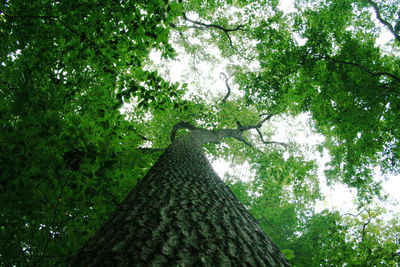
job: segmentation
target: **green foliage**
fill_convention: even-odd
[[[326,137],[325,146],[329,151],[332,159],[327,174],[330,181],[340,181],[359,189],[360,197],[369,198],[379,193],[379,185],[373,182],[373,168],[379,165],[384,172],[399,172],[398,150],[398,111],[400,80],[398,53],[398,43],[391,48],[396,52],[388,53],[376,44],[380,29],[371,18],[369,6],[355,1],[318,1],[313,5],[306,5],[306,1],[299,1],[297,13],[283,17],[276,16],[260,22],[260,26],[254,28],[254,38],[258,41],[257,48],[260,68],[257,72],[237,74],[237,80],[244,92],[247,103],[261,107],[273,114],[285,112],[292,114],[298,114],[302,112],[311,112],[316,129]],[[393,9],[386,19],[391,22],[394,13]]]
[[[329,149],[331,157],[326,174],[330,182],[341,182],[357,189],[363,200],[359,207],[365,211],[356,216],[314,210],[315,201],[321,198],[315,162],[307,159],[296,146],[290,146],[286,152],[277,145],[265,146],[254,134],[246,133],[257,149],[251,148],[235,140],[226,140],[225,144],[207,146],[207,151],[214,157],[234,158],[236,163],[249,162],[256,177],[250,182],[239,181],[233,174],[226,182],[295,266],[336,266],[345,264],[356,266],[398,264],[398,218],[385,222],[382,218],[384,210],[373,212],[367,204],[380,192],[380,185],[373,178],[373,169],[378,166],[384,172],[398,172],[400,167],[399,124],[400,97],[399,40],[399,1],[381,1],[374,6],[370,0],[297,1],[295,14],[286,14],[279,10],[276,0],[254,1],[168,1],[28,1],[5,1],[0,9],[0,172],[0,266],[61,266],[104,221],[152,165],[160,152],[143,149],[151,147],[162,149],[168,145],[171,126],[183,120],[208,129],[235,128],[238,121],[243,125],[254,125],[260,120],[260,114],[295,115],[308,112],[317,131],[326,137],[320,149]],[[240,93],[234,93],[224,102],[214,96],[209,99],[185,83],[172,82],[158,66],[149,67],[151,51],[160,51],[162,64],[180,59],[180,50],[193,56],[193,70],[196,61],[229,62],[226,68],[231,83],[238,85]],[[387,29],[395,38],[384,46],[377,43],[381,28]],[[371,20],[376,7],[379,12],[378,21]],[[191,18],[196,18],[197,24],[184,19],[183,12]]]
[[[43,1],[15,1],[6,3],[2,8],[0,18],[1,51],[0,56],[1,129],[0,146],[1,199],[0,226],[0,266],[52,265],[60,264],[90,236],[109,215],[151,165],[157,154],[144,154],[134,149],[144,142],[131,128],[117,108],[121,103],[118,99],[119,93],[126,78],[122,73],[138,71],[151,48],[161,49],[168,58],[174,55],[168,42],[168,29],[164,26],[174,19],[179,9],[178,5],[165,6],[163,2],[142,3],[135,1],[125,1],[123,6],[117,1],[98,2],[72,1],[52,3]],[[160,95],[147,94],[140,96],[144,102],[169,100],[171,95],[177,95],[176,86],[165,82],[156,73],[142,72],[146,74],[137,82],[145,81],[147,86],[161,86],[172,93]]]

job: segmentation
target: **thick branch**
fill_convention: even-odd
[[[265,118],[256,124],[252,125],[244,126],[237,122],[238,128],[234,129],[230,129],[208,130],[199,128],[187,122],[181,122],[177,124],[172,128],[170,138],[171,142],[175,142],[176,132],[180,129],[187,129],[193,132],[193,134],[196,134],[197,141],[201,144],[208,143],[220,143],[222,139],[230,137],[234,138],[243,143],[251,147],[253,147],[243,136],[244,131],[252,129],[257,129],[261,127],[264,122],[270,119],[273,115],[270,115]]]
[[[398,33],[389,22],[382,18],[380,11],[377,4],[373,1],[371,0],[367,0],[368,3],[371,4],[376,14],[377,19],[384,25],[388,28],[388,29],[394,36],[399,43],[400,41],[400,36]]]
[[[238,127],[241,131],[244,131],[252,129],[257,129],[261,128],[261,127],[265,121],[269,120],[269,119],[274,115],[270,114],[268,116],[263,119],[255,125],[242,126],[239,121],[238,123],[237,121]]]
[[[193,131],[200,129],[196,127],[190,123],[186,122],[179,122],[178,124],[174,125],[171,131],[170,138],[171,142],[175,141],[176,133],[179,129],[187,129]]]

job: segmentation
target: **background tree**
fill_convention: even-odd
[[[371,264],[398,264],[397,216],[390,222],[380,221],[385,211],[373,212],[377,194],[382,198],[379,182],[373,178],[377,167],[383,172],[398,173],[399,169],[399,50],[398,1],[341,0],[337,1],[296,1],[296,12],[288,14],[280,10],[278,1],[102,1],[54,1],[2,1],[0,11],[0,177],[1,181],[0,238],[0,263],[5,266],[41,265],[46,266],[62,265],[93,234],[152,165],[167,146],[172,125],[184,120],[204,129],[236,128],[238,120],[243,126],[258,123],[260,114],[273,114],[272,119],[304,113],[311,113],[311,125],[326,138],[319,150],[329,150],[331,158],[326,175],[330,183],[340,182],[356,189],[360,198],[358,206],[360,214],[341,215],[333,211],[318,212],[313,208],[320,195],[315,162],[310,161],[299,145],[263,144],[273,139],[271,124],[265,123],[259,134],[255,129],[244,136],[254,147],[227,138],[221,145],[205,145],[209,157],[233,161],[232,167],[248,162],[256,175],[248,182],[241,181],[234,175],[225,177],[226,182],[282,250],[293,265],[305,266],[312,257],[314,265]],[[223,70],[227,78],[221,95],[210,95],[208,80],[193,80],[202,64],[225,66]],[[190,56],[188,69],[192,71],[185,84],[172,82],[164,66],[183,58],[186,53]],[[378,44],[380,34],[385,28],[393,38],[384,45]],[[162,58],[160,63],[152,62],[149,55],[157,50]],[[227,84],[232,92],[225,101],[221,101],[226,94]],[[121,112],[120,108],[130,102],[129,111]]]

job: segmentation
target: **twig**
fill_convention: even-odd
[[[149,142],[153,141],[144,136],[140,134],[134,129],[135,130],[133,130],[135,134],[136,134],[142,139],[145,141],[151,141]]]
[[[0,13],[2,13],[8,17],[8,18],[15,19],[53,19],[58,18],[58,16],[52,15],[26,15],[23,16],[19,15],[10,15],[7,13],[1,10],[0,9]]]

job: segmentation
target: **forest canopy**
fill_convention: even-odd
[[[170,142],[170,133],[174,125],[184,122],[206,129],[235,128],[264,121],[262,126],[247,133],[244,140],[227,139],[220,145],[208,144],[205,149],[210,158],[227,160],[233,166],[248,166],[251,180],[229,173],[221,177],[279,247],[293,266],[398,266],[400,262],[400,214],[389,214],[382,203],[388,201],[377,175],[400,174],[400,2],[396,0],[297,0],[290,11],[284,8],[288,3],[275,0],[181,0],[34,1],[12,0],[2,2],[0,12],[0,266],[62,266],[98,228],[145,174]],[[312,131],[323,136],[323,141],[308,150],[291,140],[277,140],[273,122],[288,120],[306,114]],[[324,199],[320,184],[325,179],[329,185],[342,184],[357,191],[356,214],[342,213],[332,208],[316,209],[316,202]],[[308,152],[329,154],[323,178],[316,160]],[[173,74],[176,68],[183,69],[184,76],[178,79]],[[215,88],[217,79],[222,86]]]

